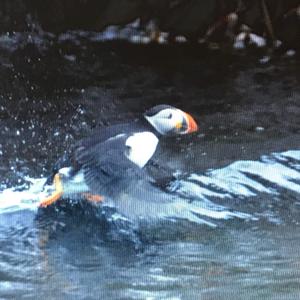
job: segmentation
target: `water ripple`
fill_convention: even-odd
[[[219,169],[210,170],[203,174],[194,173],[170,183],[167,193],[149,186],[141,187],[131,201],[128,197],[117,204],[117,209],[127,217],[137,217],[147,219],[149,215],[158,219],[182,219],[215,227],[213,220],[226,220],[234,218],[255,220],[261,213],[254,213],[255,217],[246,210],[242,211],[233,209],[228,201],[226,206],[217,202],[232,199],[244,199],[248,197],[254,198],[263,195],[269,195],[277,199],[281,195],[283,190],[298,194],[300,193],[300,151],[293,150],[264,156],[258,161],[247,160],[234,162],[226,167]],[[24,210],[36,210],[40,199],[48,192],[42,189],[45,179],[35,179],[27,178],[30,188],[21,190],[20,187],[5,189],[0,192],[0,213],[9,213]],[[145,209],[145,201],[134,201],[144,197],[150,197],[147,201],[147,209]],[[274,215],[274,211],[267,210],[267,214]]]

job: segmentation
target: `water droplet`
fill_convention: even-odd
[[[265,128],[260,126],[257,126],[255,129],[256,132],[261,132],[265,130]]]

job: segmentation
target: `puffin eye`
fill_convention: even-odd
[[[173,117],[172,113],[170,113],[167,118],[170,119]]]
[[[130,156],[132,152],[132,147],[127,145],[126,144],[125,151],[126,156]]]

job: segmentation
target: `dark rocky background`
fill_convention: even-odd
[[[171,152],[173,157],[171,168],[185,171],[191,165],[199,171],[227,165],[237,159],[258,159],[262,154],[299,147],[299,50],[293,58],[284,55],[287,49],[298,49],[300,40],[299,10],[300,0],[279,1],[215,0],[207,1],[185,0],[44,0],[1,0],[0,7],[0,112],[0,172],[1,182],[9,185],[14,184],[26,174],[37,176],[49,174],[52,165],[73,142],[88,133],[91,128],[136,118],[150,106],[162,103],[172,104],[192,113],[199,120],[200,128],[199,136],[178,141],[175,148],[166,144],[161,160],[168,161]],[[93,31],[103,30],[109,24],[125,25],[139,17],[141,28],[153,19],[160,29],[168,31],[171,35],[184,34],[191,43],[177,43],[140,45],[117,40],[108,42],[95,41],[80,35],[81,29],[87,34]],[[252,31],[271,40],[275,37],[283,41],[283,51],[278,55],[268,56],[268,61],[258,62],[268,53],[268,49],[249,49],[245,52],[236,52],[230,47],[213,51],[194,42],[211,31],[208,40],[226,43],[226,16],[233,12],[238,16],[238,22],[231,33],[238,32],[241,25],[246,23]],[[267,7],[268,14],[271,19],[271,31],[265,19],[263,4]],[[195,155],[200,158],[208,153],[210,158],[195,160]]]
[[[125,25],[140,17],[141,26],[146,25],[149,20],[154,20],[160,29],[168,32],[172,35],[184,34],[190,41],[203,37],[211,27],[215,29],[210,39],[224,39],[224,25],[228,21],[226,17],[231,13],[235,13],[237,17],[237,22],[233,28],[233,32],[240,30],[240,25],[247,25],[250,29],[258,34],[283,41],[287,47],[299,48],[300,40],[300,0],[212,0],[208,1],[190,0],[43,0],[1,0],[0,7],[0,32],[31,31],[33,24],[40,26],[43,30],[57,33],[77,29],[100,31],[109,25]]]

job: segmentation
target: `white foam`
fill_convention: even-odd
[[[37,179],[27,177],[26,180],[30,183],[28,189],[21,189],[21,187],[7,188],[0,192],[0,213],[20,211],[21,210],[31,210],[35,211],[38,209],[38,205],[40,201],[40,199],[45,198],[48,194],[46,189],[44,189],[44,184],[46,180],[45,178]]]
[[[189,182],[185,183],[179,190],[185,194],[193,196],[194,195],[201,198],[205,195],[220,198],[235,196],[239,196],[248,197],[255,196],[259,193],[278,194],[278,191],[273,188],[274,184],[278,187],[287,189],[300,194],[300,184],[295,181],[300,181],[300,174],[296,169],[300,166],[296,163],[289,166],[283,164],[289,158],[300,161],[300,151],[291,151],[293,150],[282,153],[274,153],[270,156],[262,156],[261,161],[237,161],[226,167],[208,172],[204,175],[193,174],[188,178]],[[211,192],[211,188],[222,190],[219,192]],[[194,184],[189,181],[192,181],[206,186],[204,188],[197,184]],[[271,183],[268,185],[261,182],[262,180]],[[249,177],[255,177],[255,179]]]
[[[300,173],[297,167],[300,163],[300,151],[292,150],[281,153],[273,153],[267,156],[262,156],[259,161],[246,160],[234,162],[226,167],[209,171],[203,174],[191,174],[186,180],[178,180],[172,183],[169,189],[170,193],[165,193],[149,184],[142,184],[136,191],[134,195],[125,195],[113,203],[119,212],[126,217],[149,219],[149,218],[174,220],[178,218],[215,227],[214,220],[225,220],[235,218],[254,219],[251,215],[238,211],[234,211],[224,206],[214,203],[214,199],[220,199],[236,197],[254,197],[262,193],[275,195],[280,193],[282,188],[300,194]],[[44,188],[45,179],[25,178],[29,184],[29,188],[20,187],[12,188],[4,188],[0,193],[0,213],[20,211],[26,209],[36,211],[40,200],[48,195],[50,187]]]
[[[291,180],[300,180],[300,173],[294,170],[279,163],[272,163],[274,164],[260,162],[248,161],[241,162],[236,162],[231,166],[242,172],[250,174],[255,175],[261,178],[279,186],[295,192],[300,193],[300,185]],[[269,187],[269,191],[272,192],[272,191]]]
[[[261,192],[269,192],[269,189],[264,186],[258,182],[249,178],[245,175],[238,169],[236,169],[234,164],[222,169],[218,169],[210,172],[206,175],[201,175],[191,174],[190,179],[200,182],[208,186],[223,190],[222,196],[226,196],[230,194],[247,197],[254,196],[257,194],[252,191],[255,190]],[[225,191],[228,194],[224,194]]]
[[[300,163],[300,151],[296,150],[291,150],[278,154],[284,157],[293,158],[291,159],[299,160]]]

